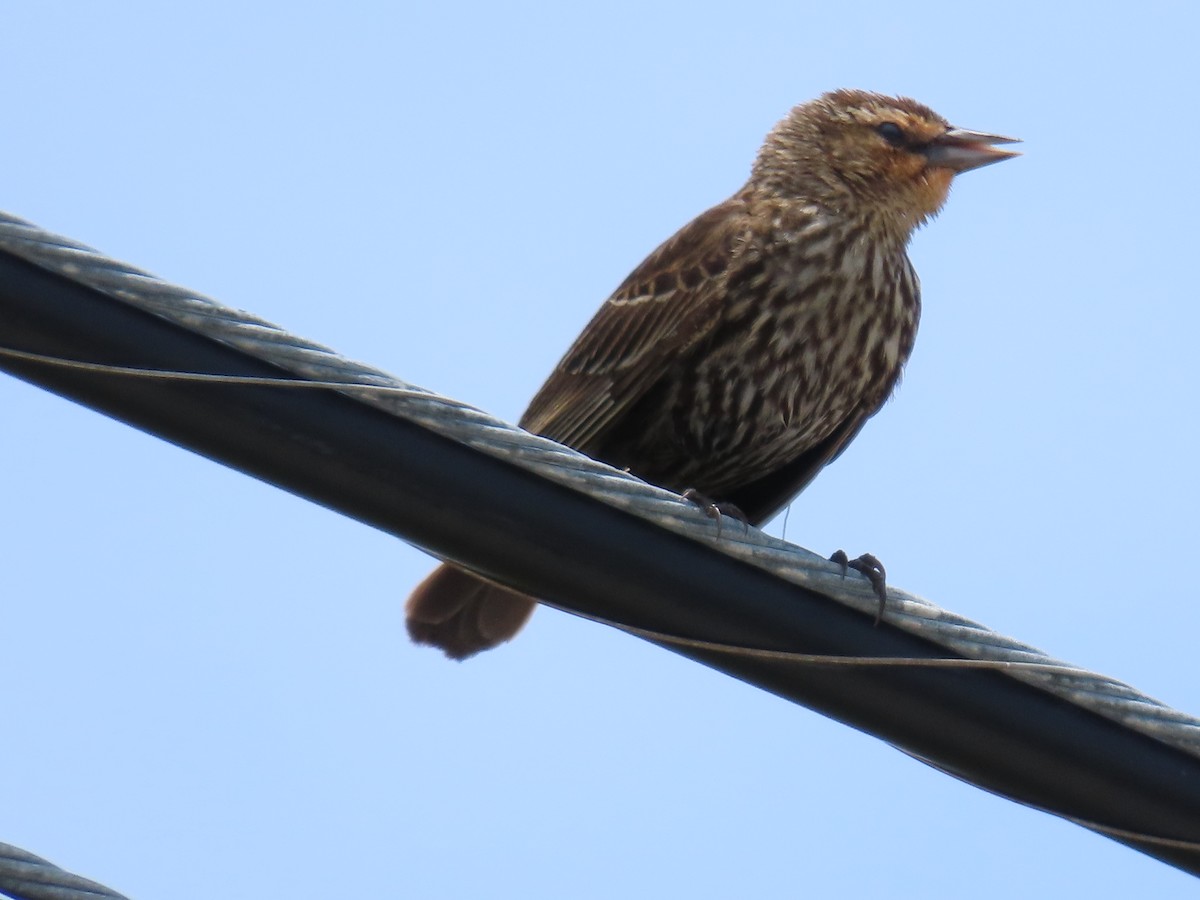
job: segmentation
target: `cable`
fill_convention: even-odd
[[[1200,722],[1103,676],[1082,672],[905,592],[892,589],[882,626],[872,627],[876,603],[868,583],[815,555],[747,528],[717,529],[693,504],[474,410],[350,361],[274,326],[163,282],[15,219],[0,217],[0,343],[26,353],[121,367],[261,379],[306,379],[344,385],[336,390],[280,390],[274,383],[236,384],[74,368],[0,353],[0,368],[412,542],[575,613],[647,632],[650,640],[880,737],[937,767],[985,788],[1082,823],[1195,874],[1200,868]],[[1038,664],[1006,669],[799,665],[755,652],[731,653],[726,648],[844,657],[962,658]]]
[[[128,900],[125,896],[94,882],[72,874],[39,857],[7,844],[0,843],[0,891],[14,900],[98,900]]]

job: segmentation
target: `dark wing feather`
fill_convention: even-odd
[[[709,334],[721,317],[725,293],[720,279],[746,230],[745,202],[736,196],[700,215],[650,255],[603,305],[535,397],[519,424],[528,430],[586,452],[592,451],[609,428],[655,384],[676,356]]]
[[[894,391],[900,375],[898,371],[880,392],[848,415],[828,437],[785,465],[735,490],[729,500],[743,512],[751,524],[761,526],[783,509],[829,464],[835,460],[855,438],[869,419],[881,408]]]
[[[898,368],[878,392],[868,398],[843,419],[829,436],[783,466],[735,489],[728,499],[744,513],[751,524],[760,526],[777,514],[817,476],[823,468],[835,460],[858,434],[866,423],[884,404],[892,394],[902,374]],[[907,261],[901,286],[908,296],[908,301],[919,310],[919,288],[915,272]],[[915,337],[915,318],[902,340],[901,359],[907,359]]]
[[[835,459],[855,437],[876,409],[861,408],[846,418],[830,436],[787,464],[753,481],[736,488],[727,499],[739,509],[750,523],[760,527],[777,514],[820,473],[823,468]]]

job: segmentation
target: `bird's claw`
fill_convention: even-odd
[[[740,522],[748,532],[749,523],[745,514],[736,505],[729,503],[718,503],[695,489],[690,488],[682,492],[681,496],[686,500],[698,506],[707,517],[716,520],[717,526],[717,536],[720,537],[723,517],[727,516]]]
[[[887,601],[886,570],[878,558],[868,553],[851,560],[843,550],[837,550],[829,559],[840,566],[842,579],[845,578],[849,569],[853,569],[866,577],[870,583],[879,602],[875,619],[875,625],[879,624],[884,613]]]

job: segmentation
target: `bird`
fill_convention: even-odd
[[[919,101],[861,90],[839,89],[794,107],[766,137],[744,186],[728,199],[699,215],[651,253],[605,301],[532,400],[519,426],[697,501],[715,516],[725,509],[751,525],[762,525],[780,511],[842,452],[893,393],[914,345],[921,308],[919,282],[906,250],[912,233],[942,210],[955,175],[1019,155],[1006,147],[1017,139],[958,128]],[[409,637],[460,660],[510,640],[527,622],[537,600],[444,563],[414,589],[406,606]],[[870,574],[878,562],[868,554],[850,563],[840,551],[834,558]]]

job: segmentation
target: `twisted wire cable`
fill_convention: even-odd
[[[344,358],[333,351],[243,311],[236,310],[103,255],[85,245],[48,232],[11,215],[0,213],[0,250],[220,342],[306,380],[328,383],[351,397],[597,499],[866,614],[874,614],[877,601],[867,580],[853,573],[844,578],[839,566],[814,553],[739,524],[720,527],[690,502],[551,441],[532,435],[470,406],[404,382],[384,372]],[[1041,651],[899,589],[888,588],[887,622],[969,660],[987,661],[1012,677],[1200,758],[1200,719],[1180,712],[1115,679],[1058,661]],[[657,635],[668,643],[673,636]]]
[[[95,882],[72,874],[37,856],[7,844],[0,843],[0,892],[14,900],[128,900],[125,896]]]

